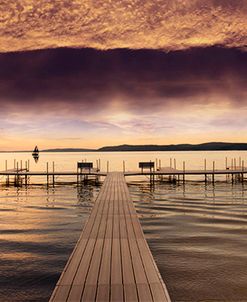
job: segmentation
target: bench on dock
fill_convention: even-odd
[[[139,162],[139,167],[141,170],[143,174],[143,170],[145,169],[149,169],[151,173],[153,170],[154,172],[154,162],[151,161],[147,162]]]
[[[112,172],[108,173],[94,205],[90,216],[83,230],[80,238],[58,282],[50,299],[50,302],[74,301],[142,301],[169,302],[170,299],[164,283],[160,275],[149,248],[144,236],[139,220],[124,177],[123,173]]]

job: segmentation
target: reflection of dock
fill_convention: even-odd
[[[195,170],[182,170],[166,167],[168,168],[161,168],[157,170],[129,171],[123,172],[124,176],[128,177],[133,176],[149,176],[151,181],[154,182],[155,178],[159,180],[163,180],[167,178],[168,180],[177,181],[181,181],[185,182],[187,176],[202,176],[205,178],[205,182],[215,182],[215,176],[224,175],[232,182],[237,181],[243,182],[247,173],[247,168],[227,169],[217,169]],[[110,173],[105,171],[100,171],[97,169],[93,169],[89,170],[83,169],[79,171],[30,171],[26,169],[10,169],[5,171],[0,171],[0,176],[6,177],[6,182],[7,184],[11,183],[10,179],[11,177],[19,183],[23,183],[23,182],[27,185],[29,180],[34,177],[43,177],[46,184],[51,184],[55,185],[55,177],[74,177],[75,181],[78,182],[86,181],[91,179],[98,180],[101,176],[105,177]]]
[[[50,301],[158,301],[170,301],[165,285],[159,273],[146,241],[125,181],[123,173],[116,173],[108,173],[91,213],[78,242],[58,282]]]

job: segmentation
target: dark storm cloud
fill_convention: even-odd
[[[79,50],[69,49],[46,50],[30,52],[0,54],[0,100],[2,110],[7,109],[11,106],[21,106],[30,110],[46,110],[46,107],[63,108],[76,110],[76,106],[89,110],[99,109],[110,105],[116,99],[120,100],[130,108],[142,110],[165,105],[169,102],[195,102],[195,99],[209,94],[224,95],[230,96],[233,103],[243,103],[247,102],[244,96],[246,92],[247,78],[247,53],[235,50],[216,48],[198,49],[168,53],[148,50],[131,51],[127,50],[98,51],[90,49]]]

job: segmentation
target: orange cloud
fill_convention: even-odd
[[[65,1],[42,0],[38,1],[32,0],[2,0],[0,7],[0,52],[6,52],[46,48],[67,47],[81,48],[90,47],[100,49],[128,48],[135,49],[141,49],[146,48],[153,49],[172,50],[219,45],[227,47],[245,47],[247,43],[247,8],[245,0],[163,0],[159,1],[139,0],[99,0],[95,1],[87,0],[81,1],[77,0]]]

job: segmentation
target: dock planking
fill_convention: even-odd
[[[96,301],[162,301],[166,302],[170,301],[169,295],[155,263],[145,238],[126,183],[123,173],[113,172],[108,174],[96,200],[90,216],[72,253],[63,271],[51,297],[49,302]]]

